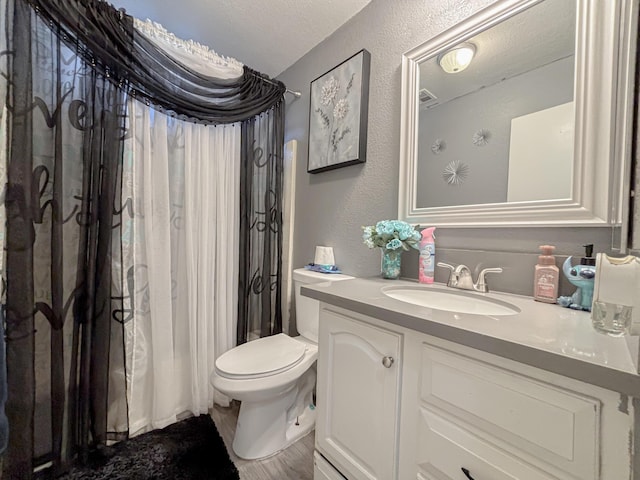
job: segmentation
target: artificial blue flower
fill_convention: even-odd
[[[386,244],[385,248],[389,250],[395,250],[402,247],[402,243],[399,239],[395,238],[394,238]]]
[[[412,236],[415,231],[410,225],[406,224],[398,227],[398,238],[403,241],[408,239],[412,237]]]
[[[390,221],[386,220],[384,221],[380,221],[376,223],[375,229],[378,234],[385,235],[389,235],[393,233],[395,228],[393,224]]]

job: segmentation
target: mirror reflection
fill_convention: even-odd
[[[420,208],[563,199],[571,198],[574,161],[574,78],[576,22],[576,3],[568,0],[546,0],[420,63],[418,88],[419,116],[417,131],[416,207]]]

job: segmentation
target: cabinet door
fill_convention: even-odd
[[[397,429],[399,413],[399,385],[401,361],[401,335],[359,321],[355,319],[332,311],[322,310],[320,321],[318,366],[316,446],[350,480],[368,479],[391,480],[397,478]]]
[[[550,480],[569,479],[567,475],[556,477],[517,457],[513,456],[482,438],[465,429],[465,426],[455,423],[456,419],[441,411],[435,411],[423,407],[418,421],[420,433],[419,442],[420,460],[417,478],[421,480],[460,480],[468,478],[479,480]]]

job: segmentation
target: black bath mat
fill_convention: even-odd
[[[239,473],[230,459],[225,446],[211,418],[207,414],[178,422],[163,429],[149,432],[92,453],[89,462],[86,466],[76,466],[67,474],[58,478],[62,480],[122,480],[126,479],[147,480],[239,480]]]

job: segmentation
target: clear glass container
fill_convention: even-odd
[[[594,328],[601,333],[617,337],[629,334],[631,325],[633,307],[625,305],[618,304],[600,301],[594,301],[592,308],[592,323]]]

